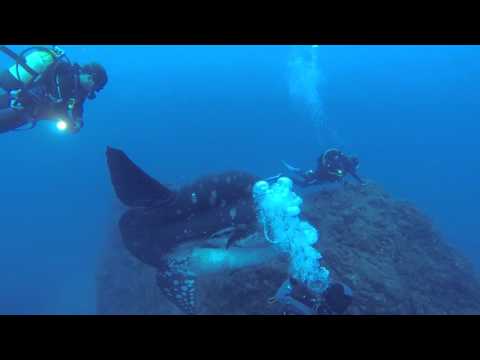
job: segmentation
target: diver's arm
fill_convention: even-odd
[[[297,300],[291,296],[293,289],[290,279],[287,279],[280,287],[277,291],[274,297],[277,302],[287,306],[289,310],[295,314],[304,315],[313,315],[315,314],[314,310],[313,310],[304,304]]]
[[[67,113],[69,125],[68,128],[70,133],[75,134],[73,133],[78,133],[84,124],[83,117],[83,102],[79,102],[74,98],[70,98],[67,103]]]
[[[358,176],[356,172],[354,171],[349,171],[350,175],[354,178],[361,184],[363,185],[367,183],[366,182]]]

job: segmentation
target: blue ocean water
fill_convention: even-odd
[[[303,168],[313,167],[319,154],[329,146],[337,146],[360,157],[360,174],[381,185],[395,197],[411,201],[429,216],[448,242],[457,247],[479,267],[480,255],[476,233],[480,198],[476,180],[480,173],[478,136],[479,132],[480,50],[477,46],[319,46],[62,46],[72,61],[83,63],[94,60],[102,63],[109,72],[109,83],[96,99],[85,104],[85,126],[77,136],[60,133],[53,124],[41,123],[34,130],[0,134],[1,169],[0,266],[0,314],[95,314],[95,273],[101,249],[116,220],[119,205],[111,186],[105,160],[105,149],[108,144],[122,149],[151,174],[168,184],[184,184],[202,174],[234,168],[248,170],[263,176],[275,175],[284,170],[281,159]],[[0,59],[2,69],[12,63],[4,54]],[[27,46],[11,46],[13,50],[20,51]]]

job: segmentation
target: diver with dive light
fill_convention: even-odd
[[[355,156],[348,156],[340,150],[332,148],[324,152],[317,160],[317,168],[305,171],[299,168],[294,167],[285,162],[283,162],[287,169],[300,177],[292,177],[292,179],[296,185],[304,188],[315,185],[326,183],[330,183],[339,181],[345,178],[349,173],[359,184],[364,185],[368,184],[357,173],[359,165],[359,159]]]
[[[103,89],[108,80],[107,72],[103,66],[94,62],[81,66],[76,63],[71,63],[63,50],[56,46],[50,48],[37,46],[29,48],[18,54],[5,46],[0,46],[1,51],[16,61],[11,67],[0,73],[0,133],[16,130],[26,130],[34,128],[39,120],[57,121],[57,129],[71,133],[77,133],[83,126],[84,103],[86,99],[94,99],[97,93]],[[30,124],[28,128],[23,127]]]

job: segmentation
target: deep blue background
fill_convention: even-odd
[[[96,100],[87,102],[85,108],[85,127],[78,135],[61,135],[51,124],[43,123],[33,130],[0,135],[1,170],[0,205],[0,313],[95,313],[95,272],[101,249],[115,222],[119,206],[111,188],[105,162],[105,148],[107,144],[124,149],[143,168],[165,183],[181,184],[207,172],[234,168],[249,170],[268,177],[284,170],[279,160],[284,159],[302,167],[311,167],[326,144],[319,143],[311,118],[289,94],[289,60],[311,49],[286,46],[62,46],[72,60],[81,63],[94,60],[105,65],[109,73],[109,84]],[[360,155],[362,175],[380,184],[395,197],[412,201],[429,216],[448,241],[480,265],[480,250],[476,243],[479,206],[478,176],[480,172],[478,156],[480,73],[480,49],[476,46],[319,46],[318,65],[326,80],[321,96],[326,121],[337,133],[346,150]],[[0,64],[3,68],[11,62],[3,54]],[[11,46],[18,51],[26,46]]]

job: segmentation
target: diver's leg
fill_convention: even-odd
[[[285,303],[287,307],[287,311],[289,314],[296,315],[316,315],[315,311],[307,306],[301,302],[297,300],[292,297],[291,297],[287,299],[286,299]]]
[[[302,188],[306,188],[312,184],[308,182],[304,179],[299,178],[294,176],[290,176],[290,178],[293,182],[296,185],[301,187]]]
[[[9,108],[0,108],[0,133],[2,133],[10,131],[20,127],[26,124],[27,122],[22,112]]]

